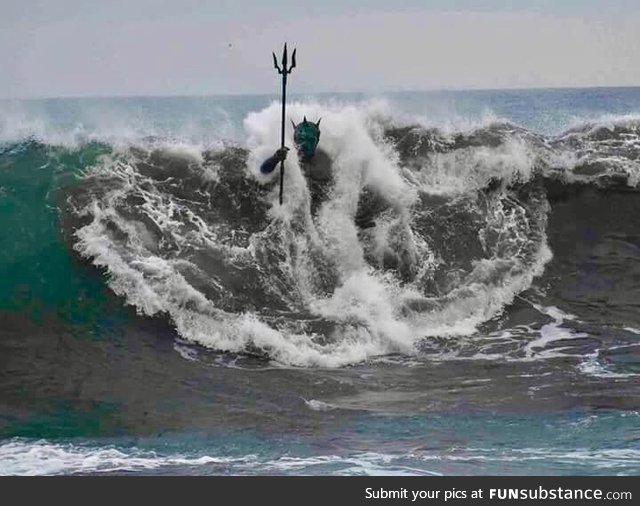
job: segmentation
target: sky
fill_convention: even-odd
[[[292,75],[289,88],[292,93],[357,91],[368,92],[440,89],[479,89],[640,85],[640,0],[623,0],[273,0],[0,0],[0,98],[168,95],[279,94],[280,81],[273,66],[271,51],[281,54],[283,42],[297,48],[298,66]]]

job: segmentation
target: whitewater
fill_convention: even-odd
[[[538,460],[561,472],[635,472],[638,460],[630,440],[636,406],[640,317],[635,297],[637,188],[640,180],[640,94],[633,89],[407,93],[374,98],[358,95],[294,97],[287,107],[288,120],[322,119],[320,147],[332,160],[333,184],[316,212],[311,212],[309,186],[294,149],[286,160],[284,205],[278,205],[278,173],[262,175],[258,167],[280,144],[280,103],[272,97],[93,99],[8,102],[0,103],[0,209],[2,213],[3,353],[6,358],[2,430],[5,473],[36,474],[39,466],[48,473],[176,472],[299,473],[421,473],[541,471]],[[486,441],[461,440],[452,454],[445,444],[448,425],[464,432],[490,426]],[[604,447],[604,417],[621,423],[614,454]],[[538,423],[538,413],[549,413],[546,442],[524,435]],[[214,434],[233,441],[249,428],[257,439],[229,450]],[[571,441],[558,435],[565,422],[586,428]],[[523,413],[513,436],[499,431],[513,413]],[[360,230],[354,217],[364,208],[376,226]],[[334,438],[344,442],[326,452],[309,449]],[[405,447],[389,444],[397,430],[409,434]],[[536,109],[517,108],[518,99],[543,105]],[[275,438],[289,449],[284,453],[264,442]],[[285,144],[293,148],[292,129],[286,129]],[[305,417],[291,437],[281,435]],[[514,454],[493,451],[511,443]],[[433,452],[422,438],[436,437]],[[463,424],[456,412],[474,414]],[[593,455],[591,468],[578,455]]]

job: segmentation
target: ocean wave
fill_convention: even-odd
[[[334,367],[392,353],[413,354],[417,344],[427,336],[472,334],[477,326],[500,311],[539,274],[551,255],[545,244],[546,201],[533,179],[533,155],[522,157],[523,146],[482,153],[471,170],[486,180],[518,172],[502,189],[477,199],[468,173],[449,172],[449,178],[467,182],[467,191],[437,192],[449,199],[441,212],[452,213],[458,230],[452,230],[425,201],[436,184],[406,174],[429,173],[429,167],[406,167],[396,153],[391,137],[370,124],[366,112],[356,107],[333,109],[311,104],[292,104],[290,113],[320,118],[331,127],[321,141],[337,170],[332,191],[315,216],[309,214],[309,190],[297,160],[292,156],[287,172],[285,205],[277,207],[275,186],[257,171],[257,165],[277,140],[277,106],[247,117],[248,149],[196,152],[136,149],[106,157],[88,171],[70,201],[78,217],[75,250],[108,273],[110,287],[145,315],[168,314],[182,337],[219,351],[259,353],[287,365]],[[354,221],[361,192],[368,192],[381,210],[374,215],[377,225],[373,231],[359,231]],[[454,250],[437,238],[455,232],[474,242],[474,251]],[[521,185],[516,194],[506,188],[517,180]],[[501,131],[495,135],[501,139],[509,134]],[[451,277],[455,265],[457,280]]]
[[[8,142],[1,156],[10,165],[17,156],[28,157],[36,145],[47,153],[48,164],[59,170],[73,158],[71,171],[80,177],[55,189],[66,246],[103,271],[110,289],[146,316],[167,316],[183,339],[217,351],[256,354],[283,365],[337,367],[392,354],[417,355],[429,346],[428,339],[474,336],[481,325],[499,315],[542,274],[554,255],[548,243],[549,179],[565,187],[578,182],[603,187],[604,175],[625,175],[624,186],[634,188],[638,147],[630,140],[637,128],[633,119],[620,118],[606,137],[599,133],[606,125],[577,128],[551,139],[495,118],[459,132],[416,125],[399,125],[378,107],[295,102],[288,108],[291,118],[323,118],[322,146],[335,166],[335,183],[316,213],[310,214],[310,190],[296,155],[287,159],[285,205],[277,205],[277,174],[261,176],[257,166],[279,143],[279,107],[276,103],[245,118],[246,143],[230,145],[218,139],[207,144],[169,137],[110,136],[107,129],[97,134],[55,138],[43,125],[5,121],[0,138]],[[376,227],[360,230],[355,219],[362,197]],[[545,333],[528,347],[530,357],[559,336]],[[87,139],[103,140],[89,157]],[[37,142],[10,143],[26,135],[41,139]],[[587,173],[583,167],[600,163],[601,172]],[[5,185],[0,183],[0,202],[7,197]]]
[[[86,445],[52,443],[45,440],[33,441],[14,440],[0,444],[0,475],[14,475],[30,476],[41,475],[123,473],[133,472],[146,473],[165,467],[179,467],[184,468],[210,465],[222,467],[254,460],[252,456],[236,458],[205,456],[194,457],[186,455],[174,455],[166,456],[153,451],[142,450],[135,448],[98,447]]]
[[[528,447],[503,449],[457,446],[446,451],[435,451],[419,448],[402,453],[362,452],[345,455],[334,454],[302,456],[282,455],[261,456],[257,454],[218,456],[201,449],[195,454],[187,452],[178,453],[162,452],[131,447],[103,446],[88,444],[57,443],[46,441],[13,440],[0,445],[0,474],[6,476],[128,474],[237,475],[279,475],[392,476],[431,476],[459,474],[476,474],[483,471],[495,474],[510,474],[555,473],[587,474],[614,473],[621,475],[634,475],[640,464],[640,451],[632,448],[560,448]]]

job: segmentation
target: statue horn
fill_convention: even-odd
[[[319,118],[317,122],[316,123],[316,127],[318,127],[318,129],[322,118]]]

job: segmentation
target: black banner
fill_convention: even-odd
[[[270,477],[264,476],[244,477],[102,476],[80,477],[5,477],[0,480],[4,498],[19,498],[20,503],[35,501],[50,501],[53,497],[64,498],[64,504],[94,502],[143,500],[146,505],[152,501],[188,504],[194,501],[215,504],[273,504],[277,506],[292,505],[322,504],[326,506],[343,505],[409,505],[444,504],[449,505],[538,503],[543,504],[568,504],[637,503],[640,498],[640,478],[636,477],[387,477]]]

